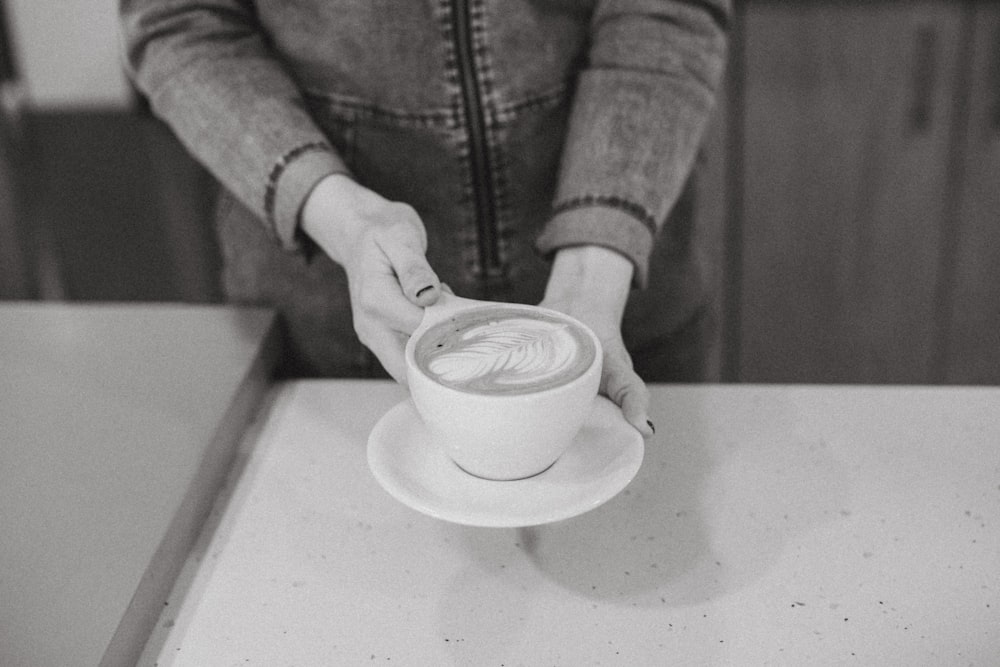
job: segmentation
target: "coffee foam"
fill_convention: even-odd
[[[492,309],[483,314],[465,314],[430,329],[421,340],[420,364],[424,371],[438,382],[460,390],[481,393],[517,393],[543,390],[569,381],[583,373],[593,360],[594,352],[592,340],[575,326],[551,316],[527,316],[516,310],[498,311]]]

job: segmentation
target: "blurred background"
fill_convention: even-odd
[[[839,383],[1000,384],[1000,4],[986,0],[738,0],[725,90],[705,145],[697,209],[713,241],[721,321],[714,378],[721,381]],[[219,260],[210,221],[215,184],[148,111],[121,71],[115,0],[1,0],[0,43],[0,300],[219,302]]]

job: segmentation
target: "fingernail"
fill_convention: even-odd
[[[416,292],[416,298],[420,298],[421,295],[429,290],[433,289],[433,285],[427,285]]]
[[[654,425],[652,421],[647,419],[648,420],[645,421],[655,435],[656,430]]]

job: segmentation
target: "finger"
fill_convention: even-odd
[[[637,429],[644,438],[652,437],[655,433],[655,427],[648,414],[649,403],[648,390],[639,380],[639,384],[630,384],[630,389],[626,391],[622,399],[621,407],[626,420]],[[635,376],[637,381],[639,376]]]
[[[414,305],[425,307],[436,302],[440,294],[440,280],[427,261],[425,255],[414,244],[404,239],[392,239],[378,244],[389,261],[404,295]]]
[[[421,307],[426,307],[435,304],[441,295],[441,287],[433,284],[429,284],[424,287],[417,290],[413,301],[414,304]]]
[[[646,438],[650,437],[656,432],[648,414],[650,398],[646,385],[634,371],[628,361],[612,355],[607,356],[602,379],[602,392],[621,408],[624,418]]]

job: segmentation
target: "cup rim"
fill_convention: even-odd
[[[474,397],[478,400],[486,401],[528,399],[567,390],[585,381],[594,371],[595,367],[600,368],[603,363],[603,349],[600,340],[590,327],[571,315],[552,309],[537,305],[507,302],[477,302],[476,304],[454,310],[451,315],[498,307],[505,307],[532,312],[540,312],[567,321],[580,327],[594,344],[594,357],[589,365],[577,376],[562,384],[540,390],[506,394],[463,391],[437,381],[422,370],[415,360],[415,347],[420,337],[441,320],[422,323],[410,336],[405,347],[404,354],[408,377],[411,382],[414,374],[433,387],[465,397]]]

